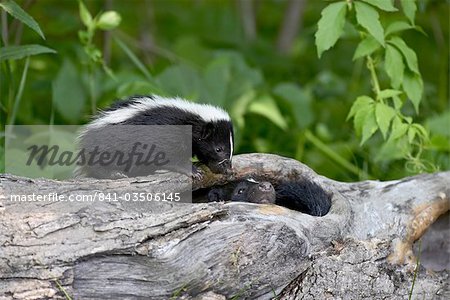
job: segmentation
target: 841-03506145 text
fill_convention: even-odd
[[[102,202],[128,201],[141,202],[181,202],[181,197],[179,192],[158,193],[136,192],[119,193],[113,192],[101,192],[97,191],[89,194],[60,194],[56,193],[40,194],[32,193],[34,194],[11,194],[9,197],[9,201],[14,202],[93,202],[97,201]]]

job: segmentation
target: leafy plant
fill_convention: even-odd
[[[341,38],[344,32],[344,26],[347,22],[358,30],[361,40],[354,53],[353,60],[364,59],[371,78],[372,94],[359,96],[355,101],[346,119],[353,119],[354,127],[356,134],[361,137],[360,144],[365,144],[376,132],[380,132],[384,141],[377,159],[382,160],[396,159],[400,157],[408,160],[407,167],[414,172],[420,172],[434,169],[434,166],[426,162],[421,156],[429,143],[429,133],[421,124],[413,122],[412,118],[404,113],[405,102],[409,100],[418,114],[424,88],[416,54],[413,49],[409,47],[400,35],[403,31],[411,29],[421,30],[415,23],[416,2],[412,0],[400,0],[404,17],[389,23],[380,19],[380,13],[392,14],[398,11],[391,0],[349,0],[330,4],[323,10],[316,34],[316,45],[319,58]],[[390,80],[384,86],[380,84],[378,71],[383,71]]]
[[[92,16],[84,4],[82,0],[79,0],[79,14],[82,22],[86,27],[86,29],[78,31],[79,39],[83,46],[85,52],[89,59],[88,66],[88,72],[89,92],[91,103],[92,112],[95,113],[96,109],[97,109],[94,84],[95,80],[94,75],[95,71],[95,67],[98,63],[110,77],[114,78],[114,75],[111,69],[105,64],[101,50],[94,44],[93,39],[98,29],[107,31],[116,28],[121,22],[121,16],[115,11],[108,11],[98,14],[94,17]]]
[[[0,112],[3,121],[5,115],[8,115],[8,120],[4,123],[2,122],[0,130],[6,123],[10,125],[14,124],[17,115],[17,111],[21,101],[27,76],[29,65],[29,57],[35,55],[47,53],[56,53],[56,51],[50,48],[40,45],[33,44],[31,45],[7,46],[8,36],[2,36],[5,43],[0,49],[0,62],[2,66],[6,71],[4,80],[6,80],[8,88],[8,97],[2,100],[1,104],[2,112]],[[12,0],[5,0],[0,3],[0,8],[7,12],[10,15],[29,27],[38,34],[41,38],[45,40],[44,34],[36,21],[20,7],[17,3]],[[19,85],[16,90],[13,79],[14,75],[10,63],[24,58],[26,59]]]

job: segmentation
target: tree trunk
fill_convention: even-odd
[[[368,181],[353,183],[342,183],[318,175],[304,165],[294,160],[267,154],[247,154],[233,157],[234,174],[229,177],[208,173],[203,180],[193,183],[194,190],[249,177],[275,182],[281,180],[312,180],[332,194],[332,210],[324,217],[314,217],[278,206],[243,203],[190,203],[106,201],[63,202],[59,201],[11,201],[11,195],[56,195],[66,198],[70,195],[94,195],[112,193],[186,191],[191,183],[188,176],[170,173],[146,177],[111,180],[82,179],[63,182],[43,179],[29,179],[5,174],[0,176],[0,299],[65,299],[69,295],[74,299],[259,299],[345,299],[405,299],[411,291],[414,299],[448,298],[448,269],[434,274],[417,267],[412,246],[437,219],[449,211],[450,172],[422,175],[389,182]],[[444,236],[431,241],[448,258],[448,227],[443,225]],[[413,281],[415,268],[418,276]]]

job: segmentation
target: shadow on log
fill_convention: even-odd
[[[440,245],[441,257],[447,258],[438,273],[418,267],[417,278],[413,280],[417,260],[411,247],[439,217],[446,214],[448,220],[450,185],[450,172],[422,175],[389,182],[367,181],[355,183],[342,183],[318,175],[304,165],[294,160],[267,154],[235,155],[233,162],[235,173],[227,177],[208,173],[202,181],[193,183],[193,189],[199,189],[249,177],[274,182],[281,180],[312,180],[332,194],[332,208],[326,216],[314,217],[278,206],[246,203],[202,203],[194,204],[161,202],[137,203],[118,201],[65,202],[61,201],[11,201],[11,195],[42,195],[54,193],[61,197],[102,193],[185,191],[192,185],[188,176],[170,173],[146,177],[111,180],[88,179],[68,181],[23,178],[5,174],[0,176],[0,299],[67,299],[69,294],[72,299],[331,299],[386,299],[405,299],[411,292],[414,299],[448,298],[448,226],[443,229],[445,239],[428,241]]]

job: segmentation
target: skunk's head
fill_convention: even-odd
[[[274,186],[269,182],[256,182],[252,180],[246,180],[239,183],[234,190],[231,199],[232,201],[245,202],[257,203],[266,204],[271,204],[275,203],[276,196]]]
[[[231,166],[233,151],[234,137],[232,125],[231,121],[227,120],[214,120],[214,121],[202,123],[195,131],[193,128],[193,151],[199,160],[201,162],[207,165],[212,172],[225,174],[231,171],[232,164]]]

